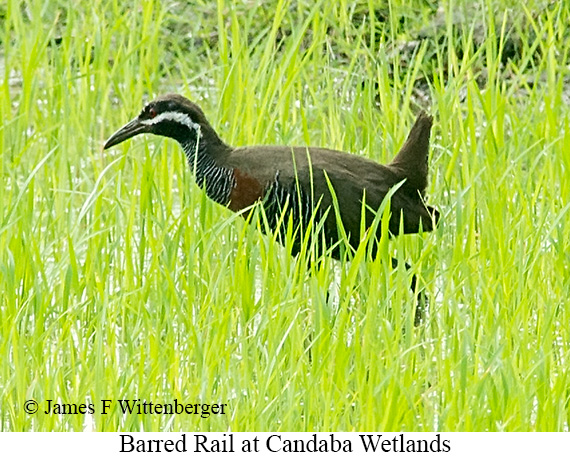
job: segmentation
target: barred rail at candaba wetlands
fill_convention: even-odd
[[[445,453],[451,451],[451,440],[442,438],[440,432],[430,436],[426,434],[420,439],[409,438],[403,433],[396,434],[314,433],[310,434],[300,433],[270,433],[256,434],[212,433],[208,435],[197,433],[190,434],[182,433],[178,440],[149,439],[136,439],[130,434],[120,434],[121,442],[120,452],[168,452],[217,453],[256,453],[265,451],[291,453],[351,453],[357,451],[368,453],[413,453],[422,452]]]

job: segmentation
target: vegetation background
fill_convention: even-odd
[[[228,0],[210,1],[8,0],[0,4],[0,430],[121,430],[268,431],[402,431],[568,431],[570,418],[570,224],[569,3],[539,0],[421,1]],[[339,264],[327,258],[317,267],[304,256],[293,258],[274,239],[208,199],[194,183],[177,144],[154,137],[140,138],[103,153],[103,140],[139,112],[146,100],[173,90],[198,101],[223,138],[232,145],[291,144],[328,146],[388,162],[402,143],[420,107],[434,114],[429,199],[442,211],[442,223],[434,233],[396,238],[382,245],[385,254],[372,262],[360,250],[353,261]],[[117,408],[104,416],[99,402],[104,399],[137,399],[162,403],[229,403],[229,414],[203,418],[192,415],[123,415]],[[27,400],[96,405],[94,415],[26,414],[22,406]],[[421,326],[413,327],[413,299],[407,285],[415,272],[430,298],[430,311]],[[412,270],[390,268],[389,255],[411,262]]]

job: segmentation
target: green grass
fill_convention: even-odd
[[[324,431],[329,430],[568,431],[570,419],[570,223],[570,138],[569,97],[570,7],[564,2],[528,1],[522,9],[517,2],[486,0],[469,9],[470,2],[393,0],[373,10],[373,2],[251,1],[142,2],[9,0],[0,5],[0,177],[0,430],[97,430]],[[229,144],[309,144],[347,150],[385,163],[397,152],[413,121],[421,81],[434,119],[429,198],[442,212],[442,223],[434,233],[381,240],[382,256],[372,262],[361,249],[353,262],[339,263],[325,258],[319,265],[289,256],[288,250],[237,215],[209,201],[194,183],[177,144],[154,137],[140,138],[102,153],[104,139],[138,113],[146,99],[173,90],[196,100]],[[229,415],[211,417],[101,414],[101,399],[138,399],[161,402],[229,403]],[[97,405],[91,422],[81,415],[26,414],[22,407],[27,399]],[[413,326],[413,298],[408,288],[411,272],[417,274],[432,302],[424,324]],[[411,271],[389,268],[390,253],[413,264]],[[428,37],[412,52],[403,47],[423,31]],[[512,59],[503,59],[514,36],[518,51]]]

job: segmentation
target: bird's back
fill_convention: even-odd
[[[274,146],[254,146],[234,149],[228,158],[225,165],[239,169],[240,175],[260,184],[259,190],[261,198],[275,198],[279,195],[289,197],[289,205],[301,204],[314,207],[319,201],[319,209],[323,211],[330,210],[325,225],[325,230],[330,238],[337,238],[336,216],[333,209],[332,188],[337,199],[339,212],[345,232],[349,235],[351,245],[357,246],[359,241],[363,199],[370,210],[366,212],[366,226],[371,225],[377,210],[392,187],[406,179],[398,170],[378,163],[360,156],[323,148]],[[391,198],[391,216],[389,224],[390,231],[395,234],[399,233],[401,214],[403,214],[403,233],[418,233],[421,224],[425,232],[433,229],[432,215],[437,218],[437,211],[426,206],[419,191],[404,182]],[[270,193],[277,186],[284,191]],[[252,201],[243,203],[253,204],[255,193],[251,193]],[[302,203],[299,197],[299,190],[302,194]],[[272,208],[270,200],[267,207]],[[301,215],[304,209],[300,208]]]

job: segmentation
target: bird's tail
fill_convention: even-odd
[[[427,186],[428,164],[427,162],[428,158],[430,135],[433,119],[433,117],[422,111],[417,118],[408,136],[406,141],[397,155],[388,166],[403,178],[406,178],[406,185],[411,186],[418,190],[423,194]]]

